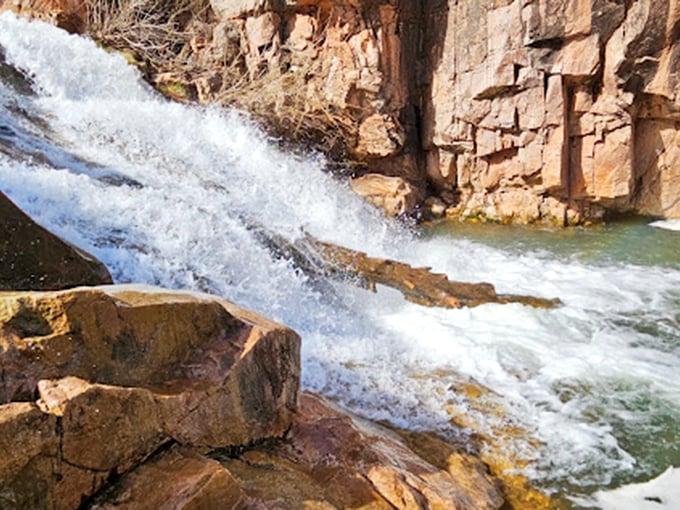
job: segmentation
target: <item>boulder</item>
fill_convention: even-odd
[[[9,289],[24,290],[55,290],[84,285],[98,285],[112,283],[111,277],[104,265],[92,256],[52,234],[36,223],[0,192],[0,291]]]
[[[351,189],[357,194],[378,207],[383,209],[387,215],[392,217],[407,214],[412,212],[417,204],[417,190],[407,181],[400,177],[391,177],[379,174],[369,174],[350,180]]]
[[[282,436],[289,426],[297,405],[300,371],[299,357],[300,339],[294,332],[216,298],[148,289],[144,292],[126,287],[104,287],[53,292],[0,292],[0,442],[14,453],[0,461],[0,501],[39,502],[38,507],[75,508],[100,488],[111,475],[128,472],[167,444],[176,443],[202,448],[227,448]],[[37,406],[28,402],[38,396]]]
[[[434,465],[413,452],[396,433],[348,414],[318,395],[302,394],[299,411],[285,440],[268,442],[239,450],[216,450],[203,457],[194,450],[174,447],[156,456],[115,483],[98,497],[90,508],[103,509],[158,508],[160,494],[168,508],[196,508],[201,503],[204,508],[271,508],[285,509],[314,508],[348,508],[401,509],[428,508],[482,510],[499,509],[503,504],[503,495],[484,465],[460,449],[453,448],[440,439],[436,439],[440,464]]]

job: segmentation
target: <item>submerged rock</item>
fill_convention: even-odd
[[[0,192],[0,290],[16,289],[21,290],[53,290],[85,285],[98,285],[112,283],[111,277],[104,265],[92,256],[52,234],[37,224]]]
[[[424,306],[451,308],[473,307],[491,303],[505,304],[518,303],[539,308],[555,308],[562,302],[558,298],[548,299],[539,297],[510,294],[497,294],[493,285],[485,282],[475,283],[452,281],[444,274],[433,273],[428,267],[417,268],[395,260],[370,257],[365,253],[334,244],[320,241],[307,234],[293,242],[258,225],[251,223],[247,226],[254,234],[275,256],[288,260],[321,286],[327,278],[338,280],[375,291],[378,284],[393,288],[401,292],[405,299]]]

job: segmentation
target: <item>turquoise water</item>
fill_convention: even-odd
[[[473,224],[454,221],[446,221],[424,227],[422,231],[425,236],[442,236],[459,240],[463,239],[474,241],[518,255],[522,255],[528,252],[543,253],[573,261],[593,265],[630,264],[642,266],[673,268],[680,268],[680,232],[659,228],[650,227],[652,220],[644,218],[632,218],[624,220],[586,227],[560,228],[545,228],[519,225]]]

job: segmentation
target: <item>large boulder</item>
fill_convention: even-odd
[[[106,267],[92,256],[59,238],[37,224],[5,196],[0,191],[0,290],[55,290],[84,285],[97,285],[113,283]]]
[[[0,293],[0,445],[5,444],[13,454],[0,460],[0,508],[76,508],[112,475],[127,472],[164,445],[173,442],[204,449],[236,447],[283,435],[289,427],[298,402],[300,338],[292,331],[219,299],[151,290],[144,293],[126,288],[111,287],[44,293],[16,292]],[[29,402],[38,396],[37,405]]]

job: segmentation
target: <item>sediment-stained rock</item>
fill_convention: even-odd
[[[84,285],[98,285],[112,283],[111,277],[103,264],[90,255],[55,236],[37,224],[5,196],[0,191],[0,291],[9,289],[26,290],[53,290]]]

